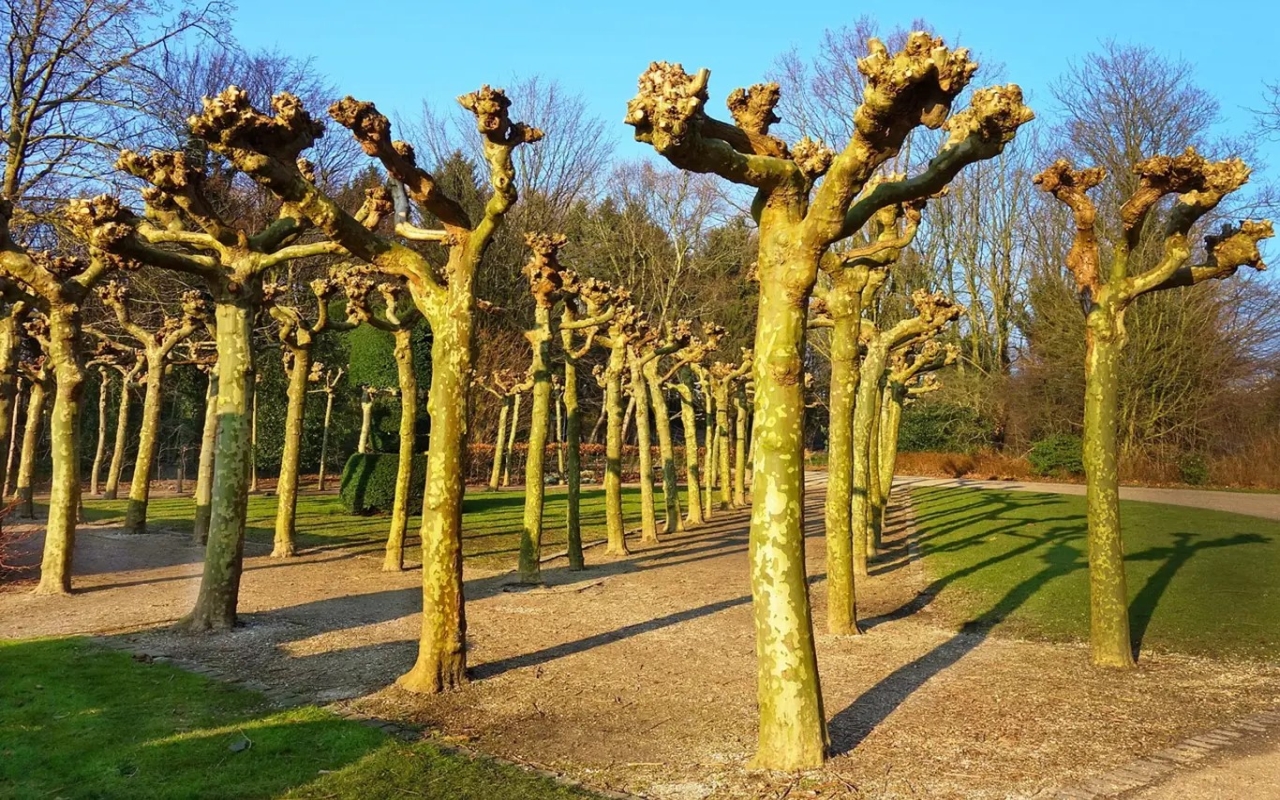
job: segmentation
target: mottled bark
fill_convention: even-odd
[[[549,423],[552,388],[550,367],[551,303],[549,298],[536,296],[534,327],[526,333],[533,355],[529,373],[533,383],[531,390],[531,418],[525,469],[525,498],[518,564],[519,580],[525,584],[540,583],[541,540],[545,490],[545,450]]]
[[[298,490],[298,478],[308,384],[311,373],[311,341],[299,346],[286,345],[292,357],[288,377],[286,415],[281,460],[277,485],[277,505],[272,558],[287,558],[296,555],[295,525]]]
[[[91,467],[90,482],[90,494],[96,497],[99,493],[99,479],[105,455],[106,443],[107,417],[110,383],[110,374],[107,367],[101,366],[98,371],[100,376],[98,394],[97,434],[94,459]],[[0,409],[0,417],[5,412]]]
[[[206,393],[205,410],[195,492],[195,515],[193,531],[193,539],[200,544],[206,544],[209,533],[215,452],[217,443],[218,413],[218,383],[217,370],[214,366],[209,371]]]
[[[733,401],[735,412],[734,458],[733,475],[733,504],[736,509],[746,506],[746,480],[745,475],[747,423],[746,398],[746,392],[745,387],[739,386],[733,395]]]
[[[834,314],[830,340],[831,368],[829,396],[828,483],[824,506],[827,571],[827,632],[834,635],[848,635],[861,633],[857,620],[856,587],[854,573],[852,526],[853,456],[853,412],[858,383],[858,329],[861,322],[855,314]]]
[[[42,426],[42,420],[47,399],[47,392],[42,382],[33,380],[28,391],[26,415],[15,485],[15,490],[19,504],[18,509],[19,516],[28,519],[34,518],[33,488],[36,451]]]
[[[152,470],[154,466],[158,445],[164,369],[162,363],[148,366],[142,411],[142,424],[139,432],[138,449],[130,482],[130,489],[124,531],[131,534],[146,534],[146,516]]]
[[[668,534],[684,530],[680,507],[678,479],[676,461],[672,436],[670,415],[661,377],[658,374],[658,363],[655,359],[644,366],[644,376],[647,384],[662,465],[663,506],[664,510],[664,531]]]
[[[868,561],[876,555],[872,531],[872,457],[871,446],[888,357],[888,343],[882,337],[869,343],[861,364],[852,424],[853,452],[852,531],[854,551],[854,572],[857,577],[868,576]]]
[[[71,591],[72,561],[81,495],[80,456],[80,414],[84,381],[79,342],[81,334],[81,315],[78,303],[49,309],[48,355],[53,367],[55,386],[54,401],[49,422],[52,457],[51,486],[40,582],[35,591],[39,594],[63,594]]]
[[[139,356],[136,364],[127,372],[122,372],[121,386],[117,412],[116,428],[113,449],[103,493],[104,499],[113,500],[117,498],[119,485],[124,466],[129,430],[129,420],[132,402],[131,386],[145,366],[145,361]]]
[[[604,478],[607,538],[606,555],[625,555],[629,553],[626,543],[622,509],[622,482],[621,478],[623,445],[622,375],[625,368],[626,344],[619,334],[609,345],[609,358],[603,374],[605,395],[606,433],[606,461]]]
[[[637,356],[634,353],[630,359],[631,389],[635,412],[638,448],[641,519],[641,541],[645,543],[658,543],[655,508],[652,451],[652,428],[651,430],[648,388]]]
[[[692,370],[686,365],[679,370],[676,389],[681,405],[681,419],[685,446],[686,480],[689,498],[686,521],[689,526],[701,525],[704,521],[702,502],[702,483],[698,452],[699,446],[694,399],[694,378]]]
[[[399,427],[399,453],[391,522],[383,563],[383,571],[401,571],[404,564],[404,548],[410,513],[409,503],[418,411],[418,385],[412,346],[412,327],[400,326],[393,331],[394,341],[394,352],[397,368],[401,413]]]
[[[202,578],[195,607],[178,625],[192,631],[226,630],[235,626],[239,585],[242,572],[245,519],[250,482],[252,394],[255,376],[252,347],[252,327],[256,309],[251,301],[241,294],[216,297],[217,385],[217,434],[210,505],[210,522]]]

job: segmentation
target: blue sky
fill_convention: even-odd
[[[825,28],[843,25],[866,13],[880,20],[886,31],[923,17],[948,40],[969,46],[985,61],[1003,63],[1006,79],[1022,84],[1034,109],[1052,110],[1047,86],[1070,62],[1108,38],[1145,45],[1195,64],[1200,84],[1221,101],[1227,120],[1224,132],[1244,133],[1253,121],[1248,109],[1260,107],[1264,82],[1280,80],[1280,61],[1266,41],[1280,26],[1280,4],[1231,0],[1212,3],[1077,0],[1071,4],[980,2],[845,2],[814,0],[802,6],[775,2],[621,4],[608,2],[541,2],[405,0],[255,0],[241,4],[235,33],[247,47],[273,47],[295,56],[308,56],[346,92],[373,101],[389,113],[415,117],[423,99],[441,104],[486,82],[500,86],[515,75],[540,74],[584,95],[592,109],[614,128],[624,157],[644,154],[620,120],[638,76],[651,60],[673,60],[711,68],[714,108],[731,88],[760,81],[778,55],[794,46],[812,52]],[[1280,147],[1267,147],[1268,157],[1280,156]]]

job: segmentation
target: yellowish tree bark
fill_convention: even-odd
[[[1111,244],[1111,264],[1103,264],[1097,225],[1098,208],[1087,194],[1107,177],[1101,168],[1076,169],[1068,160],[1057,161],[1033,179],[1070,210],[1076,228],[1065,265],[1073,277],[1085,319],[1085,413],[1083,461],[1086,471],[1092,660],[1096,665],[1126,669],[1134,668],[1120,520],[1117,440],[1120,356],[1126,342],[1124,314],[1133,301],[1144,294],[1233,276],[1240,267],[1264,268],[1258,242],[1273,235],[1271,222],[1244,221],[1205,238],[1204,261],[1194,264],[1190,235],[1195,225],[1248,180],[1250,170],[1238,159],[1210,162],[1191,149],[1178,156],[1157,155],[1138,163],[1134,170],[1139,183],[1118,211],[1121,235]],[[1147,240],[1160,254],[1154,266],[1141,271],[1135,254]],[[1169,196],[1174,203],[1154,221],[1151,214]]]
[[[326,488],[329,442],[333,407],[337,389],[346,373],[346,368],[342,367],[323,370],[321,391],[325,396],[326,403],[322,433],[320,460],[317,482],[317,490],[323,492]]]
[[[52,386],[52,378],[45,364],[23,365],[29,388],[27,401],[26,416],[15,483],[19,516],[29,519],[34,518],[34,474],[36,458],[36,450],[42,428],[48,391]]]
[[[603,335],[597,333],[594,341],[608,351],[608,360],[603,369],[597,367],[597,380],[604,390],[604,409],[606,416],[606,462],[604,480],[606,508],[607,555],[628,555],[629,550],[626,544],[622,507],[622,464],[624,427],[623,423],[622,388],[629,340],[642,316],[630,302],[628,292],[618,290],[612,303],[613,314]]]
[[[938,192],[968,162],[997,155],[1019,126],[1031,117],[1016,86],[974,92],[971,109],[948,117],[952,100],[963,90],[976,67],[965,50],[951,50],[926,33],[912,33],[899,53],[891,54],[877,40],[869,42],[870,55],[857,63],[867,80],[863,101],[854,116],[854,135],[839,155],[806,138],[792,147],[768,133],[779,97],[776,84],[733,91],[728,100],[732,125],[706,114],[708,71],[690,75],[677,65],[656,62],[645,72],[625,118],[637,136],[678,168],[714,174],[757,190],[753,211],[759,223],[757,270],[761,289],[754,356],[756,430],[750,559],[757,641],[757,703],[760,719],[756,767],[789,770],[820,766],[827,744],[804,564],[803,519],[803,460],[805,316],[821,258],[832,245],[859,230],[881,208]],[[938,155],[920,176],[882,184],[863,194],[869,179],[898,153],[908,133],[920,124],[950,132]]]

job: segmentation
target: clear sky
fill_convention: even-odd
[[[1244,0],[1193,3],[1176,0],[1080,0],[1070,3],[917,0],[913,2],[813,0],[804,5],[756,0],[644,3],[478,0],[242,0],[235,33],[246,46],[275,48],[295,56],[309,56],[345,92],[373,101],[389,114],[416,117],[422,99],[441,104],[484,83],[501,85],[515,75],[540,74],[584,95],[592,109],[616,130],[620,156],[641,156],[644,151],[621,122],[626,102],[634,93],[636,79],[651,60],[682,61],[687,68],[711,67],[713,107],[719,109],[728,90],[760,81],[780,54],[794,46],[811,53],[825,28],[848,24],[864,13],[879,20],[886,31],[923,18],[949,41],[969,46],[983,60],[1004,64],[1004,79],[1021,83],[1033,108],[1052,110],[1047,87],[1071,62],[1108,38],[1145,45],[1195,64],[1200,85],[1218,98],[1228,119],[1223,133],[1245,134],[1253,122],[1248,109],[1260,107],[1265,82],[1280,81],[1280,63],[1273,42],[1280,25],[1280,3]],[[1280,146],[1267,146],[1264,157],[1280,163]]]

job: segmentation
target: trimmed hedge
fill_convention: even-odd
[[[356,453],[349,458],[343,470],[340,486],[340,497],[346,511],[351,514],[364,515],[376,513],[389,513],[393,506],[399,457],[396,453]],[[427,458],[425,454],[415,454],[413,458],[409,502],[410,514],[421,510],[425,480]]]

